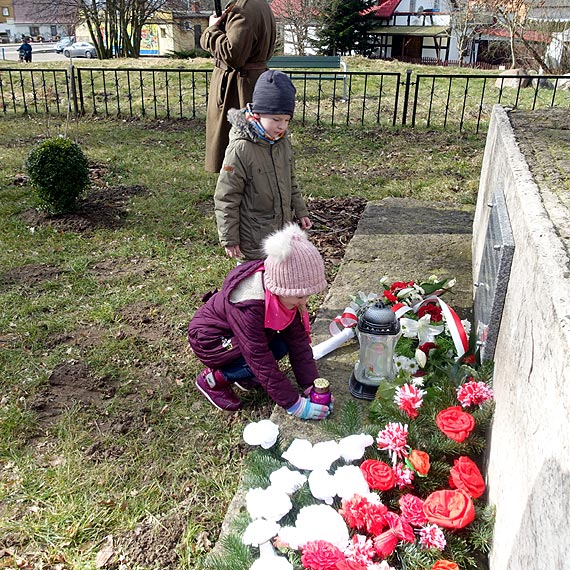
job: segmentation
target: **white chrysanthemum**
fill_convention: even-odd
[[[281,527],[278,537],[294,549],[298,549],[307,543],[312,541],[323,540],[329,542],[334,545],[342,551],[344,551],[348,545],[349,539],[349,532],[345,522],[341,515],[333,508],[327,505],[312,505],[301,509],[297,517],[295,527]]]
[[[285,557],[278,556],[270,542],[268,541],[259,545],[260,554],[260,558],[254,562],[250,568],[250,570],[293,570],[293,567]]]
[[[307,439],[294,439],[290,446],[281,456],[298,469],[307,470],[311,470],[313,462],[312,453],[312,445]]]
[[[366,448],[374,443],[374,439],[371,435],[362,433],[363,434],[357,434],[351,435],[340,440],[338,444],[340,449],[341,456],[344,461],[349,462],[355,461],[361,459],[363,456]]]
[[[337,442],[331,441],[317,443],[313,446],[308,440],[300,439],[295,439],[287,450],[281,456],[299,469],[306,470],[323,469],[328,470],[332,463],[340,458],[340,449]]]
[[[259,445],[264,449],[268,449],[274,445],[279,434],[279,427],[269,420],[262,420],[259,422],[254,422],[247,425],[244,430],[243,437],[245,442],[252,446]]]
[[[252,520],[263,518],[270,521],[278,521],[290,511],[292,507],[291,501],[288,495],[282,491],[271,486],[266,489],[258,488],[250,489],[246,495],[246,504],[247,510]]]
[[[297,490],[302,487],[307,479],[307,477],[299,472],[291,470],[284,466],[279,469],[271,473],[269,477],[272,487],[283,491],[288,495],[292,495]]]
[[[313,465],[312,469],[321,469],[328,470],[334,462],[338,460],[341,456],[340,448],[337,442],[333,441],[317,442],[313,447]]]
[[[334,475],[336,490],[336,494],[342,499],[348,500],[357,494],[362,496],[368,494],[370,490],[368,485],[361,470],[358,466],[350,465],[338,467]]]
[[[335,477],[325,470],[313,470],[308,479],[309,487],[312,494],[316,499],[324,501],[326,504],[331,505],[337,492],[336,489]]]
[[[471,331],[471,326],[472,328],[471,322],[468,320],[461,320],[461,322],[464,328],[466,335],[469,336]]]
[[[246,529],[242,537],[243,544],[257,547],[258,546],[268,541],[278,534],[280,527],[276,522],[263,519],[258,519],[251,522]]]

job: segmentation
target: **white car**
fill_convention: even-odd
[[[97,58],[97,54],[95,46],[87,42],[76,42],[71,45],[63,49],[63,53],[65,57],[76,57]]]
[[[65,48],[71,45],[72,45],[75,40],[76,39],[72,36],[67,36],[69,37],[63,37],[56,43],[55,48],[56,53],[62,53]]]

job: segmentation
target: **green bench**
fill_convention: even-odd
[[[267,66],[271,69],[282,69],[288,71],[294,69],[317,70],[332,69],[341,70],[343,83],[343,101],[347,99],[347,67],[346,63],[342,61],[340,56],[317,56],[313,55],[307,56],[281,55],[283,56],[273,56],[269,61]],[[306,71],[304,72],[289,72],[290,78],[298,78],[310,80],[338,80],[338,75],[324,75],[321,73],[311,73]]]

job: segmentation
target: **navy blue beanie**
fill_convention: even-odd
[[[261,74],[256,83],[253,94],[252,108],[253,112],[262,114],[285,115],[292,116],[294,111],[296,90],[288,75],[278,70],[269,70]]]

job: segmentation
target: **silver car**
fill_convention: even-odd
[[[97,54],[95,46],[87,42],[76,42],[71,45],[63,49],[63,53],[65,57],[76,57],[97,58]]]
[[[75,40],[75,38],[71,36],[65,36],[67,37],[63,37],[56,43],[55,48],[56,53],[62,53],[65,48],[73,44]]]

